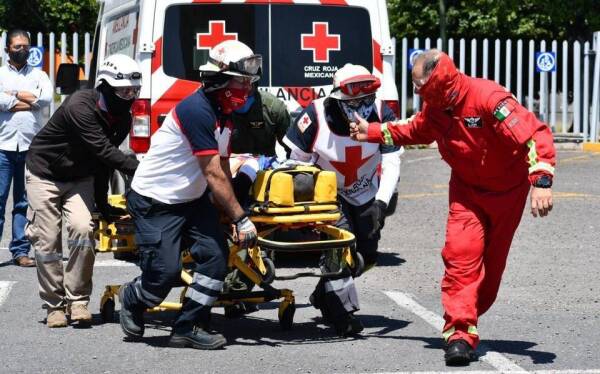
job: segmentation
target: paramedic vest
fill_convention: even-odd
[[[378,167],[381,161],[380,144],[353,141],[349,136],[340,136],[331,131],[326,120],[324,105],[324,98],[313,101],[318,122],[318,127],[312,152],[318,156],[315,163],[323,169],[336,172],[337,180],[338,194],[352,205],[358,206],[366,203],[375,197],[379,186]],[[382,103],[379,99],[374,102],[380,119],[382,117]]]

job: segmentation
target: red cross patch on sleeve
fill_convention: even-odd
[[[312,124],[312,121],[308,113],[304,113],[300,118],[297,123],[297,125],[299,129],[302,133]]]

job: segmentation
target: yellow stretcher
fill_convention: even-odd
[[[341,217],[336,200],[336,182],[334,173],[322,171],[314,167],[307,166],[280,170],[271,170],[259,173],[253,189],[255,203],[250,212],[250,218],[258,228],[258,245],[248,250],[248,256],[240,256],[240,248],[235,244],[231,244],[228,259],[229,270],[237,269],[262,290],[255,291],[234,291],[222,293],[214,305],[225,307],[241,303],[262,303],[281,299],[278,312],[278,316],[281,327],[286,331],[292,328],[295,309],[295,299],[292,290],[275,288],[270,284],[275,280],[287,280],[302,277],[326,277],[339,275],[347,265],[353,273],[361,272],[364,265],[361,256],[355,251],[355,238],[353,234],[332,225]],[[312,252],[337,251],[341,254],[339,271],[332,273],[303,272],[286,276],[276,276],[274,263],[265,253],[269,251],[278,252]],[[132,227],[130,222],[117,221],[111,225],[99,219],[96,234],[98,252],[112,252],[119,253],[136,251]],[[296,174],[312,175],[314,179],[314,192],[310,201],[295,201],[293,179]],[[112,321],[115,309],[115,303],[120,285],[107,285],[100,301],[100,311],[103,321]],[[297,229],[308,229],[319,235],[319,240],[300,242],[281,241],[273,239],[274,234]],[[184,268],[180,274],[184,287],[180,295],[181,301],[192,279],[192,271],[185,268],[185,264],[193,261],[190,255],[184,251]],[[164,302],[147,312],[178,310],[181,308],[181,302]],[[118,208],[125,208],[125,198],[119,194],[109,197],[109,203]]]

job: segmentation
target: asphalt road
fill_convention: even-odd
[[[98,255],[91,308],[96,313],[94,324],[88,328],[48,329],[44,323],[45,314],[38,296],[35,270],[18,268],[9,264],[9,254],[6,245],[11,222],[6,223],[0,253],[0,373],[215,373],[234,372],[263,373],[452,372],[488,373],[495,372],[600,373],[600,259],[598,255],[600,192],[600,155],[561,150],[555,183],[555,206],[550,217],[534,219],[526,209],[514,242],[497,303],[480,321],[479,330],[482,340],[479,360],[466,368],[453,369],[444,366],[440,333],[440,280],[443,270],[440,253],[444,240],[449,169],[440,159],[436,150],[411,150],[406,153],[402,167],[399,204],[396,214],[388,219],[383,233],[381,265],[357,280],[362,308],[358,314],[366,327],[361,338],[338,338],[322,323],[318,311],[309,306],[307,299],[316,281],[308,278],[274,284],[295,290],[298,310],[292,332],[281,331],[277,319],[277,303],[261,304],[261,310],[241,319],[224,319],[222,309],[216,309],[212,327],[226,335],[229,344],[221,351],[205,351],[167,348],[170,314],[148,315],[146,336],[142,342],[125,342],[118,323],[101,323],[98,313],[100,294],[104,285],[123,283],[139,273],[135,266],[112,261],[112,255]],[[280,273],[302,271],[307,259],[279,261]]]

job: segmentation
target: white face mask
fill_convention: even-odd
[[[351,122],[355,122],[354,112],[358,113],[362,118],[367,119],[371,114],[375,108],[374,103],[374,96],[366,96],[366,97],[353,100],[340,100],[341,107],[347,119]]]

